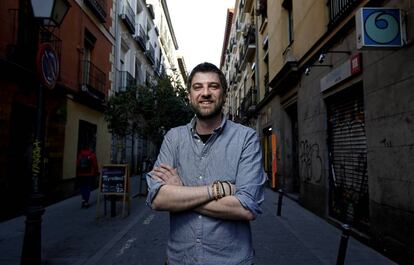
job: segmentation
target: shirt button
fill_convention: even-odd
[[[200,219],[202,219],[202,216],[200,215],[197,217]]]
[[[203,179],[203,176],[199,176],[199,179]]]
[[[196,240],[197,243],[200,243],[201,241],[198,237]]]

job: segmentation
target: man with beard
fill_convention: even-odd
[[[260,206],[264,199],[263,188],[265,177],[262,167],[262,156],[258,137],[254,130],[226,119],[222,112],[227,89],[226,76],[212,63],[201,63],[194,68],[189,76],[187,85],[189,102],[196,115],[189,124],[171,129],[165,136],[156,162],[153,169],[147,176],[149,191],[146,203],[153,209],[170,212],[170,234],[167,250],[168,265],[183,264],[191,265],[200,264],[238,264],[253,265],[254,253],[249,222],[262,212]]]

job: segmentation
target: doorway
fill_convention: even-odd
[[[91,148],[95,153],[96,151],[96,143],[97,125],[94,124],[83,120],[79,120],[78,142],[78,154],[82,147],[87,147]]]
[[[297,103],[295,102],[289,106],[285,109],[289,119],[290,123],[290,129],[288,137],[290,138],[291,142],[291,147],[289,151],[291,159],[290,160],[291,166],[288,170],[287,174],[291,181],[291,192],[296,193],[300,193],[300,186],[299,163],[299,145],[298,124]]]

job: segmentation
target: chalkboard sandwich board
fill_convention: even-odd
[[[129,187],[129,172],[127,164],[111,164],[102,166],[99,182],[99,190],[97,210],[97,217],[99,217],[99,212],[100,198],[103,194],[105,198],[105,216],[106,214],[106,199],[111,197],[111,203],[116,203],[116,196],[122,196],[122,214],[124,217],[125,209],[125,205],[128,201],[128,214],[130,210]]]
[[[101,193],[124,193],[126,190],[127,172],[127,168],[124,166],[120,165],[114,166],[104,166],[102,169],[101,183],[100,190],[101,188]]]

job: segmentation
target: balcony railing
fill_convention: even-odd
[[[133,87],[137,84],[136,80],[129,72],[125,71],[119,71],[118,87],[118,91],[125,91],[132,87]]]
[[[155,14],[154,9],[152,4],[147,4],[146,6],[149,12],[151,18],[154,19],[155,19]]]
[[[329,23],[329,27],[333,27],[334,26],[350,14],[351,12],[355,7],[361,0],[329,0],[327,4],[329,7],[330,19]]]
[[[242,116],[248,116],[255,110],[255,106],[257,103],[257,92],[255,88],[253,87],[249,89],[249,90],[245,97],[243,99],[241,105],[241,112]]]
[[[154,66],[155,63],[155,51],[152,45],[153,44],[148,44],[148,48],[145,52],[145,54],[150,61]]]
[[[81,73],[80,86],[82,91],[95,98],[101,101],[104,101],[106,97],[105,89],[106,79],[106,74],[92,63],[88,60],[81,60]]]
[[[104,23],[106,20],[106,15],[107,17],[106,11],[107,9],[106,0],[84,0],[85,5],[95,14],[101,23]]]
[[[133,10],[128,1],[125,1],[125,2],[123,6],[123,10],[121,16],[121,18],[124,23],[130,32],[131,34],[135,34],[135,15]]]
[[[160,60],[156,60],[156,61],[153,67],[155,73],[159,76],[165,75],[165,71],[166,73],[165,69],[162,68],[162,64],[161,64]]]
[[[254,25],[247,26],[246,33],[244,33],[245,40],[244,45],[241,50],[240,57],[242,63],[246,63],[244,62],[249,61],[253,58],[254,52],[256,48],[255,33],[255,29]]]
[[[146,51],[146,46],[148,38],[146,33],[142,26],[141,25],[137,26],[139,27],[138,34],[134,36],[135,41],[138,43],[142,51]]]

